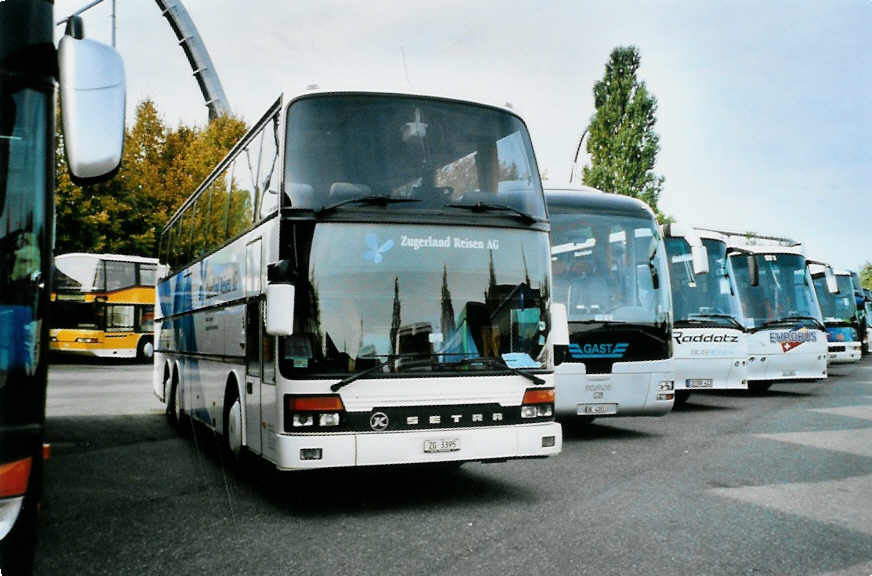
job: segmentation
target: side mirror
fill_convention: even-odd
[[[551,312],[551,320],[552,324],[551,331],[551,339],[554,346],[569,346],[569,331],[567,310],[565,304],[559,303],[552,303],[550,310]]]
[[[61,38],[58,49],[61,103],[65,153],[72,180],[78,184],[98,181],[112,176],[119,167],[123,150],[125,115],[125,83],[123,62],[119,54],[112,47],[81,37],[81,20],[72,19],[68,24],[67,33]]]
[[[295,291],[295,286],[291,284],[268,284],[266,298],[266,332],[273,336],[289,336],[293,334],[293,322]]]
[[[746,256],[747,261],[750,279],[750,284],[755,287],[759,285],[759,269],[756,257],[753,253]]]
[[[691,250],[693,269],[695,275],[707,274],[709,272],[709,268],[707,248],[701,245],[699,246],[693,246]]]
[[[828,291],[832,294],[839,294],[839,290],[837,278],[830,267],[826,266],[824,269],[824,273],[826,284]]]

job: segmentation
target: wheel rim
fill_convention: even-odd
[[[239,454],[242,446],[242,435],[241,406],[239,400],[235,399],[228,412],[228,423],[226,433],[230,451],[236,458]]]
[[[153,359],[154,347],[152,342],[149,341],[144,344],[143,349],[143,357],[148,360]]]
[[[176,420],[178,422],[181,416],[181,408],[180,403],[181,397],[180,388],[180,384],[176,383],[174,387],[174,399],[173,403],[174,405],[173,409]]]

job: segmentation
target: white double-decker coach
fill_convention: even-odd
[[[283,470],[409,463],[482,461],[554,455],[561,450],[561,426],[555,422],[550,305],[549,227],[538,170],[525,123],[510,110],[454,100],[382,93],[318,92],[287,100],[279,99],[173,216],[162,232],[160,258],[171,270],[159,283],[154,389],[174,421],[190,418],[221,433],[229,453],[253,452]]]
[[[675,403],[684,403],[692,391],[740,389],[747,389],[747,367],[748,349],[746,333],[740,321],[739,300],[726,262],[727,244],[724,236],[716,232],[686,228],[674,223],[665,227],[665,244],[669,260],[674,316],[673,325],[675,384]]]
[[[827,378],[827,336],[820,308],[806,263],[802,245],[791,240],[753,235],[729,234],[727,253],[729,273],[734,280],[740,304],[740,321],[748,332],[748,385],[751,390],[766,390],[774,381],[820,379]]]

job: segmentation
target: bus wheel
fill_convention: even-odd
[[[224,413],[224,448],[232,463],[234,464],[240,460],[242,449],[242,424],[241,403],[234,383],[230,383],[227,390]]]
[[[679,390],[674,392],[674,407],[682,406],[686,403],[690,395],[690,392],[683,390]]]
[[[181,433],[183,432],[183,419],[184,415],[181,406],[180,398],[181,394],[181,388],[176,378],[172,380],[170,393],[168,397],[167,410],[167,415],[169,423]]]
[[[151,362],[154,355],[154,347],[152,337],[148,336],[141,338],[137,347],[137,360],[141,362]]]
[[[761,393],[767,391],[771,386],[774,383],[770,381],[757,381],[753,382],[748,382],[748,391],[756,393]]]

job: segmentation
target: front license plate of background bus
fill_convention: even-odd
[[[424,440],[424,453],[438,453],[460,451],[460,439],[456,438],[452,438],[450,439],[446,439]]]
[[[713,385],[712,379],[686,379],[686,388],[692,389],[695,388],[711,388]]]
[[[617,403],[608,403],[606,404],[577,404],[577,415],[602,415],[617,414]]]

